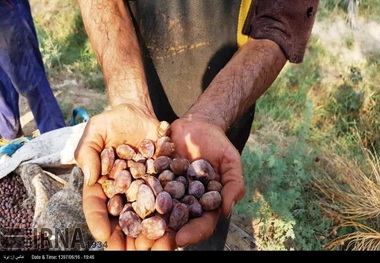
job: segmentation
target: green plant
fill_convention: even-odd
[[[360,11],[360,15],[374,21],[380,21],[380,15],[379,17],[380,11],[380,0],[372,0],[368,1],[364,0],[365,1],[360,1],[360,8],[359,6]]]
[[[296,130],[299,125],[299,121],[302,120],[302,114],[304,113],[306,102],[309,98],[310,89],[314,87],[319,87],[322,80],[324,67],[320,66],[327,64],[326,59],[327,54],[316,37],[312,37],[309,46],[307,54],[302,64],[288,64],[281,73],[269,89],[257,102],[257,114],[268,116],[280,122],[286,120],[289,125],[289,131]]]
[[[79,9],[74,0],[69,0],[61,1],[53,0],[47,5],[36,2],[33,9],[34,19],[38,33],[41,48],[46,65],[47,70],[49,74],[56,76],[62,72],[67,70],[81,74],[90,71],[97,71],[98,67],[96,59],[89,44],[88,40]]]
[[[314,166],[316,152],[306,143],[308,138],[310,122],[309,120],[311,113],[306,109],[302,124],[299,128],[298,137],[287,137],[280,128],[272,121],[265,125],[258,131],[254,141],[243,152],[243,160],[247,189],[247,194],[236,207],[235,212],[251,216],[257,231],[257,240],[263,250],[317,250],[323,248],[323,241],[319,236],[326,236],[329,223],[322,219],[318,204],[310,198],[311,191],[308,186],[311,177],[308,171]],[[311,220],[315,221],[315,224],[310,224]],[[310,109],[311,104],[305,108]]]
[[[49,72],[49,69],[56,67],[62,67],[61,58],[62,54],[61,45],[55,41],[54,41],[53,37],[46,34],[43,40],[44,41],[40,41],[40,48],[41,52],[43,55],[43,60],[45,67]]]
[[[367,62],[366,66],[368,71],[368,75],[369,79],[373,79],[374,80],[378,79],[378,73],[380,70],[380,50],[375,51],[369,52],[368,56],[367,57]]]
[[[345,46],[345,48],[346,46],[348,50],[353,50],[354,45],[355,41],[354,37],[351,33],[350,35],[346,36],[343,41],[343,42]]]

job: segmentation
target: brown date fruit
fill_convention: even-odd
[[[145,179],[146,184],[151,188],[155,196],[162,191],[163,191],[163,188],[158,178],[152,175],[145,175],[143,178],[144,181]]]
[[[109,213],[114,216],[119,216],[124,206],[124,203],[123,198],[120,194],[116,194],[108,200],[107,207]]]
[[[144,163],[136,162],[130,162],[128,163],[129,167],[129,170],[133,178],[136,179],[140,178],[144,175],[146,174],[146,167]]]
[[[174,205],[170,213],[169,221],[169,225],[173,230],[177,231],[184,225],[188,222],[189,218],[189,210],[187,205],[179,202]]]
[[[171,171],[169,170],[165,170],[161,172],[158,176],[158,178],[162,186],[165,187],[167,183],[167,182],[172,181],[174,181],[176,178],[175,174]]]
[[[189,180],[184,176],[180,175],[176,177],[175,180],[178,181],[182,182],[185,186],[185,189],[188,189],[189,184]]]
[[[134,209],[137,214],[143,219],[148,216],[152,214],[155,210],[155,196],[152,190],[149,186],[145,184],[141,184],[138,188],[138,190],[136,198],[136,202],[132,203]]]
[[[172,156],[175,151],[174,143],[171,141],[170,137],[166,136],[159,138],[156,142],[156,151],[154,155],[155,157],[162,156]]]
[[[222,186],[221,182],[220,182],[217,180],[210,180],[207,185],[206,191],[216,191],[221,192],[223,186]]]
[[[132,177],[129,171],[127,170],[120,170],[122,171],[118,171],[114,176],[114,185],[118,190],[119,188],[121,193],[125,193],[127,189],[128,189],[132,182]]]
[[[114,162],[112,167],[109,173],[108,174],[108,178],[110,179],[114,179],[116,173],[127,168],[127,164],[125,160],[121,159],[116,159]]]
[[[107,175],[111,170],[113,166],[115,159],[115,153],[113,148],[112,147],[108,147],[103,149],[100,155],[101,163],[101,175]]]
[[[122,144],[116,147],[116,153],[119,158],[126,160],[132,160],[136,154],[136,151],[130,145],[124,144]]]
[[[203,159],[199,159],[191,163],[188,169],[187,174],[191,180],[199,180],[206,184],[209,183],[207,182],[216,178],[216,174],[213,168],[209,162]]]
[[[115,181],[111,179],[110,179],[103,181],[102,184],[101,183],[103,191],[108,198],[112,198],[113,196],[117,194],[122,193],[122,189],[115,186]]]
[[[166,156],[160,156],[156,158],[155,158],[153,163],[156,173],[158,173],[158,174],[165,170],[169,169],[171,161],[170,157]]]
[[[182,198],[185,194],[185,186],[182,182],[178,181],[171,181],[167,182],[164,188],[164,190],[170,194],[172,198],[178,199]]]
[[[157,212],[161,214],[165,214],[169,213],[172,208],[173,204],[173,200],[169,193],[165,191],[161,191],[156,197],[156,201],[155,208]]]
[[[146,218],[142,220],[141,225],[141,230],[143,235],[149,239],[155,240],[163,236],[164,235],[167,228],[167,226],[166,222],[162,217],[158,216],[151,216],[153,217]]]
[[[138,152],[142,154],[142,156],[143,156],[148,159],[153,157],[153,156],[155,152],[155,146],[154,142],[148,139],[144,139],[140,144],[138,148]]]
[[[187,159],[178,157],[174,157],[176,158],[173,158],[170,165],[170,169],[174,174],[178,175],[182,175],[186,174],[187,171],[189,167],[190,163]]]
[[[136,201],[137,197],[137,193],[140,185],[145,183],[143,179],[137,179],[132,181],[129,187],[125,192],[127,199],[128,202],[132,202]]]
[[[202,215],[203,209],[202,211],[202,206],[196,197],[192,195],[186,195],[186,196],[182,198],[181,202],[187,205],[189,210],[189,215],[194,218],[199,217]]]
[[[154,163],[154,159],[150,158],[148,159],[147,159],[145,163],[146,167],[146,173],[149,174],[157,174],[156,167],[155,169]]]
[[[191,182],[190,181],[188,188],[188,192],[191,196],[192,195],[198,199],[205,193],[205,188],[204,184],[201,181],[195,180]]]
[[[219,207],[221,204],[222,199],[220,193],[217,191],[208,191],[210,192],[206,192],[199,200],[203,210],[208,211],[213,210]]]
[[[119,224],[122,230],[126,236],[128,236],[136,238],[141,231],[141,222],[142,220],[134,211],[126,209],[125,208],[125,212],[123,208],[123,210],[120,214],[119,219]]]
[[[102,188],[108,199],[107,205],[108,213],[112,216],[118,216],[119,224],[125,235],[135,238],[141,233],[148,239],[155,240],[163,236],[169,227],[176,232],[187,223],[190,218],[201,217],[203,212],[217,209],[221,204],[222,200],[221,193],[222,185],[220,181],[220,175],[215,172],[211,164],[202,158],[190,163],[187,159],[176,156],[174,144],[170,138],[170,127],[168,123],[161,122],[158,129],[162,129],[158,141],[144,140],[136,147],[124,143],[113,149],[112,147],[106,148],[101,152],[101,175],[108,175],[107,179],[102,182]]]

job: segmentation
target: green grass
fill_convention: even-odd
[[[362,0],[360,6],[360,11],[359,11],[362,16],[366,17],[370,20],[376,21],[380,21],[380,0]]]
[[[86,87],[97,90],[101,92],[105,90],[103,77],[101,71],[87,37],[78,7],[75,0],[66,0],[62,1],[52,0],[48,3],[47,1],[37,2],[32,10],[40,43],[40,47],[47,70],[51,79],[60,78],[63,74],[66,76],[65,72],[75,72],[74,76],[79,74],[82,78]]]
[[[311,173],[320,154],[318,148],[311,147],[309,140],[311,122],[306,116],[300,124],[294,136],[286,135],[287,126],[286,122],[279,123],[270,119],[266,116],[265,124],[256,133],[254,144],[246,147],[243,153],[243,159],[247,190],[246,197],[237,204],[235,212],[245,216],[250,215],[255,224],[263,226],[255,228],[257,240],[263,250],[322,250],[332,222],[324,218],[318,202],[314,197],[314,192],[310,189]],[[305,107],[303,115],[311,117],[310,104]]]
[[[326,18],[330,18],[334,15],[346,15],[347,13],[348,0],[321,0],[319,5],[318,18],[322,19]],[[380,0],[359,0],[359,8],[358,12],[360,16],[373,21],[380,21]]]

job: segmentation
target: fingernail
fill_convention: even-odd
[[[89,184],[90,177],[91,173],[89,168],[90,167],[86,166],[83,168],[84,180],[86,185],[88,186]]]
[[[230,218],[232,214],[235,204],[236,204],[234,200],[231,205],[231,209],[229,214],[228,214],[227,218]]]
[[[185,250],[188,245],[189,244],[186,244],[182,246],[177,248],[177,250],[181,251]]]

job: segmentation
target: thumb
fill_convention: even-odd
[[[241,200],[244,196],[246,191],[245,188],[244,181],[239,180],[237,181],[230,181],[226,183],[223,187],[221,192],[222,200],[222,212],[224,216],[229,217],[231,214],[236,203]]]
[[[90,148],[86,150],[86,148],[81,148],[77,150],[79,157],[77,158],[77,162],[79,166],[81,168],[84,175],[84,184],[90,186],[88,185],[92,185],[96,183],[99,177],[100,173],[100,164],[99,153],[95,151]]]
[[[185,225],[181,227],[179,231],[177,232],[175,241],[179,247],[186,247],[189,245],[195,244],[208,238],[211,236],[217,224],[219,218],[220,212],[220,208],[212,211],[203,212],[201,217],[192,219],[188,221]]]
[[[75,159],[79,167],[81,168],[84,175],[84,185],[92,185],[96,183],[99,178],[100,174],[100,168],[101,170],[100,164],[101,160],[100,159],[100,155],[102,147],[97,144],[95,140],[91,140],[92,136],[88,136],[89,132],[86,128],[76,148],[74,153]]]
[[[221,178],[221,182],[223,186],[221,191],[222,201],[222,213],[227,217],[229,217],[235,204],[243,198],[246,192],[244,177],[243,172],[243,168],[240,156],[239,157],[226,160],[227,158],[223,161]]]

